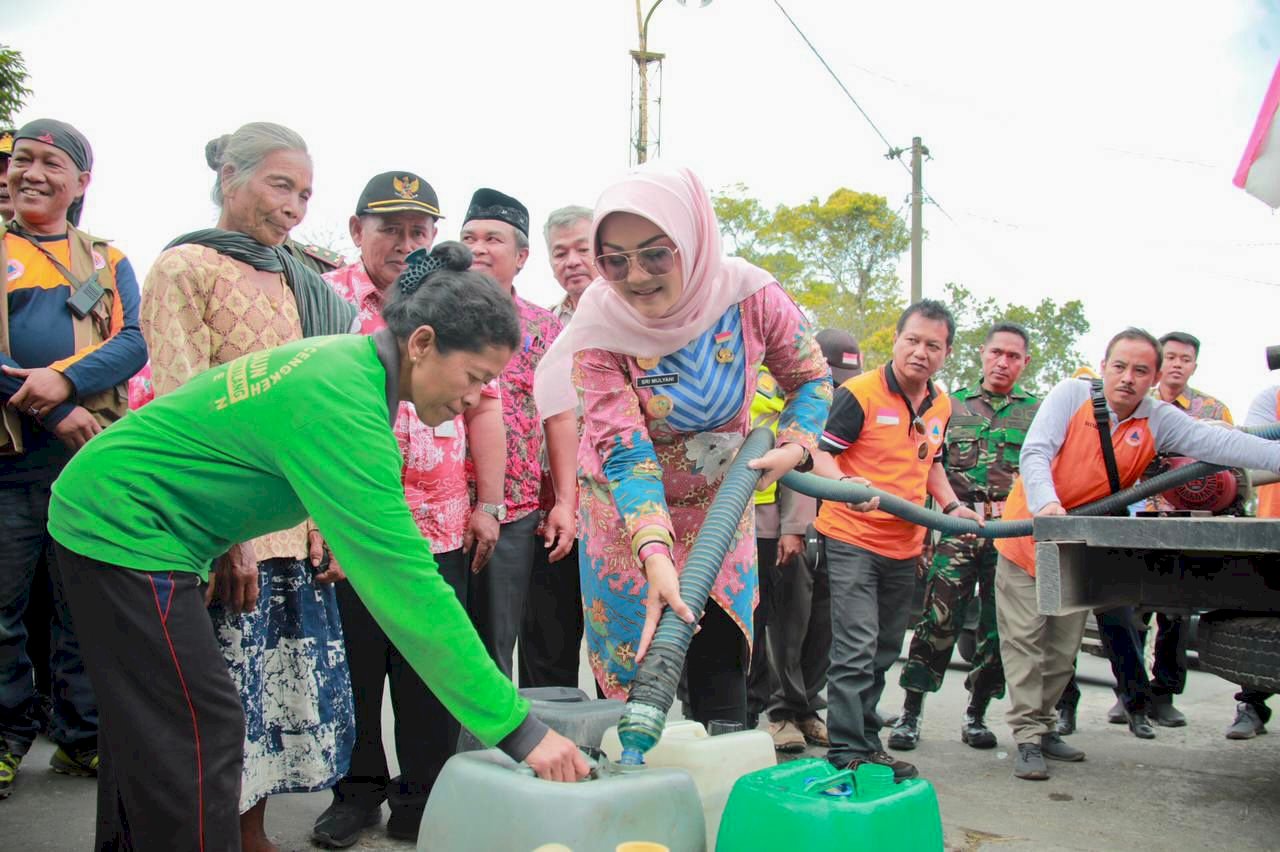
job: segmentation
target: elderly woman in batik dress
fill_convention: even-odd
[[[171,392],[196,375],[251,352],[270,349],[302,337],[353,331],[356,313],[317,276],[279,248],[304,215],[311,192],[312,165],[303,140],[287,127],[257,122],[209,143],[205,155],[218,174],[212,196],[221,209],[218,227],[178,237],[155,261],[144,286],[140,320],[151,354],[151,383],[156,396]],[[240,804],[242,844],[245,852],[274,849],[264,831],[266,797],[274,793],[314,791],[332,786],[345,772],[354,740],[351,689],[333,583],[342,576],[339,568],[322,566],[323,540],[304,525],[266,535],[233,548],[210,575],[211,616],[232,677],[240,692],[247,724]]]
[[[750,465],[763,470],[762,487],[809,460],[833,396],[829,370],[805,317],[770,274],[738,258],[724,257],[711,200],[693,172],[645,167],[605,190],[596,205],[592,239],[603,284],[587,288],[574,318],[540,366],[536,394],[544,417],[573,405],[575,385],[583,406],[583,438],[580,448],[580,563],[590,663],[603,694],[624,698],[665,606],[690,622],[694,615],[679,597],[678,577],[725,472],[750,428],[750,407],[761,365],[765,365],[789,397],[779,423],[777,447]],[[746,722],[746,664],[758,591],[753,512],[747,511],[722,565],[687,656],[689,701],[694,719]]]

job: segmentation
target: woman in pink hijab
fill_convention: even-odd
[[[825,422],[833,391],[829,371],[806,318],[770,274],[740,259],[724,257],[711,199],[690,170],[646,166],[606,189],[598,200],[591,234],[601,279],[586,289],[572,321],[543,358],[534,386],[543,418],[572,407],[581,393],[584,433],[580,449],[580,561],[590,663],[603,694],[623,699],[666,605],[690,622],[694,615],[679,597],[678,576],[725,471],[746,435],[760,366],[765,365],[789,399],[779,421],[777,447],[751,464],[764,470],[761,488],[807,461]],[[711,599],[688,653],[689,697],[694,719],[747,721],[745,668],[758,593],[754,514],[747,512],[713,586]]]

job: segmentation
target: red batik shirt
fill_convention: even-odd
[[[402,482],[408,502],[422,534],[431,541],[433,553],[443,553],[461,548],[472,509],[466,481],[466,437],[465,418],[459,415],[450,422],[433,428],[423,423],[417,416],[411,402],[402,402],[396,415],[394,432],[403,457]],[[340,296],[357,308],[361,331],[369,335],[385,327],[381,314],[384,296],[372,282],[360,261],[322,276]],[[487,384],[481,393],[489,397],[500,396],[496,380]]]

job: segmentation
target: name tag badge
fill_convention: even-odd
[[[675,385],[679,383],[679,375],[675,373],[662,374],[643,376],[636,379],[635,384],[638,388],[644,388]]]
[[[455,438],[458,434],[456,426],[456,419],[452,419],[440,424],[433,429],[435,437],[446,438]]]

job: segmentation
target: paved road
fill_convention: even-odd
[[[1107,687],[1086,685],[1080,713],[1081,729],[1070,741],[1088,752],[1088,761],[1078,764],[1050,764],[1055,776],[1046,783],[1012,779],[1009,733],[997,715],[994,727],[1001,739],[998,749],[979,753],[959,743],[957,730],[965,699],[962,673],[952,671],[942,692],[926,702],[922,742],[911,758],[937,787],[949,850],[1212,849],[1280,849],[1280,736],[1266,736],[1247,742],[1229,742],[1222,735],[1233,714],[1232,686],[1210,675],[1192,672],[1180,705],[1191,722],[1185,729],[1160,729],[1156,741],[1138,741],[1122,726],[1107,725],[1104,714],[1114,698]],[[53,747],[42,740],[30,755],[13,796],[0,804],[0,850],[90,850],[95,799],[93,781],[57,776],[46,768]],[[310,825],[329,802],[329,793],[275,796],[268,806],[268,831],[283,850],[307,850]],[[369,830],[353,850],[412,849],[412,845],[389,840],[380,828]],[[898,711],[902,697],[894,673],[880,709],[886,716]],[[1110,677],[1104,661],[1083,655],[1080,668],[1087,679]]]

